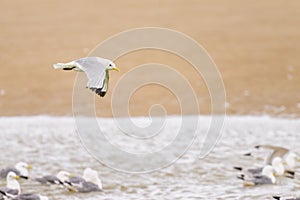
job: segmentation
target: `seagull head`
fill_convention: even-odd
[[[285,168],[284,170],[283,162],[282,158],[278,157],[275,157],[272,161],[272,166],[276,174],[276,175],[280,176],[284,174]]]
[[[7,181],[15,180],[19,179],[19,178],[18,174],[17,176],[15,172],[9,172],[7,175]]]
[[[119,68],[117,68],[113,62],[109,62],[109,63],[106,69],[110,71],[110,70],[114,70],[118,72],[120,71]]]
[[[275,174],[274,171],[273,167],[271,165],[267,165],[263,168],[262,173],[262,175],[267,177],[271,179],[272,183],[275,183],[276,181],[276,179],[274,175]]]
[[[21,176],[23,177],[21,178],[26,177],[30,176],[29,175],[29,171],[28,170],[32,169],[32,166],[27,164],[28,163],[22,162],[18,162],[15,166],[15,168],[19,171]]]
[[[285,164],[286,164],[288,168],[293,169],[296,167],[298,161],[299,162],[300,162],[299,157],[296,153],[292,152],[288,153],[288,154],[285,159]]]
[[[14,172],[9,172],[7,175],[6,180],[7,178],[7,182],[6,187],[10,189],[17,190],[18,190],[18,193],[20,193],[20,186],[17,180],[18,178],[19,180],[19,176],[15,174],[17,173]]]
[[[16,169],[20,170],[18,169],[20,168],[32,169],[32,166],[24,162],[19,162],[15,165]]]

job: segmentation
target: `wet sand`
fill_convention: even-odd
[[[244,1],[234,0],[229,2],[217,1],[153,1],[149,2],[139,1],[84,1],[76,0],[71,3],[56,0],[43,2],[35,0],[21,1],[6,1],[1,1],[0,11],[1,15],[0,22],[1,27],[0,36],[1,63],[0,84],[0,116],[49,114],[54,115],[72,115],[72,89],[76,73],[64,73],[53,69],[52,64],[58,62],[65,62],[85,56],[99,43],[111,36],[127,29],[149,26],[158,26],[177,30],[190,36],[204,46],[216,63],[222,75],[227,95],[227,114],[246,114],[299,115],[300,107],[300,79],[300,26],[299,0],[285,1],[278,0],[256,1]],[[202,81],[194,74],[193,70],[185,71],[186,63],[177,58],[157,52],[149,52],[145,51],[122,57],[115,62],[122,69],[121,73],[111,75],[111,90],[120,77],[136,65],[154,61],[167,64],[177,69],[189,79],[196,91],[202,115],[210,112],[209,94]],[[145,88],[137,92],[130,102],[130,110],[132,115],[147,115],[149,107],[154,103],[165,104],[168,114],[176,114],[180,112],[176,98],[168,92],[161,89]],[[101,105],[101,111],[100,116],[111,116],[110,100],[112,89],[104,99],[97,99],[97,103]]]

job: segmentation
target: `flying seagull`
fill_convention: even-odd
[[[119,71],[119,70],[111,60],[106,59],[98,57],[84,57],[86,58],[82,58],[66,63],[58,63],[53,65],[54,69],[72,70],[81,72],[85,72],[89,80],[87,84],[87,87],[102,97],[104,97],[108,89],[109,75],[109,71],[112,70]]]

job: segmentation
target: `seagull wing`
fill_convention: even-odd
[[[275,157],[279,157],[283,158],[289,151],[288,149],[283,148],[279,148],[275,150],[269,155],[269,157],[267,159],[267,163],[271,163],[272,161]]]
[[[1,188],[0,191],[3,193],[10,195],[18,195],[19,193],[19,191],[15,189],[5,188]]]
[[[247,170],[250,174],[254,175],[258,175],[262,173],[263,168],[261,167],[257,168],[251,168]]]
[[[14,198],[12,199],[15,200],[40,200],[40,199],[39,195],[29,193],[27,194],[21,194]]]
[[[276,157],[280,157],[283,158],[289,151],[289,149],[282,147],[277,146],[267,145],[268,146],[264,148],[269,149],[273,150],[272,151],[272,153],[267,157],[266,162],[267,164],[271,164],[273,159]]]
[[[271,184],[272,184],[272,181],[269,177],[261,175],[256,175],[258,176],[254,176],[252,182],[256,185]]]
[[[76,190],[81,193],[85,193],[97,191],[101,191],[102,190],[98,187],[99,186],[95,184],[87,181],[84,182],[83,183],[82,181],[81,186],[76,186]]]
[[[85,182],[85,179],[81,178],[83,177],[74,176],[76,177],[72,177],[68,180],[71,185],[74,186],[79,185],[84,182]]]
[[[17,175],[20,176],[20,174],[19,170],[15,169],[17,168],[9,167],[11,168],[6,168],[1,170],[0,173],[0,177],[2,178],[6,178],[6,177],[9,172],[13,172]]]
[[[105,80],[108,73],[106,69],[106,68],[110,61],[105,59],[101,59],[96,57],[86,57],[88,58],[83,58],[74,61],[80,69],[84,71],[88,78],[88,80],[87,87],[94,91],[101,96],[104,96],[106,92],[107,88]],[[102,88],[106,90],[102,91]]]
[[[51,175],[47,175],[49,176],[45,176],[40,178],[36,178],[35,180],[42,184],[62,184],[60,180],[55,176]]]

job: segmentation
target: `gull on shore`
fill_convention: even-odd
[[[272,161],[272,165],[271,165],[273,168],[276,176],[280,176],[284,175],[285,169],[283,163],[282,158],[278,157],[275,157]],[[263,167],[254,168],[244,169],[241,167],[234,167],[235,170],[241,171],[245,174],[249,176],[260,175],[262,172],[263,171]]]
[[[257,175],[255,175],[248,177],[247,176],[243,174],[237,178],[244,180],[243,181],[243,185],[246,186],[264,185],[267,184],[274,184],[276,183],[276,179],[274,175],[274,171],[272,166],[270,165],[266,165],[263,169],[261,174]]]
[[[76,191],[80,193],[85,193],[97,191],[102,191],[102,183],[98,175],[97,171],[94,170],[90,168],[86,168],[83,173],[83,176],[81,177],[73,177],[68,180],[70,185],[75,188]]]
[[[5,188],[1,188],[0,191],[0,199],[9,200],[48,200],[48,197],[37,194],[27,193],[22,194],[20,185],[17,179],[19,179],[19,176],[15,174],[17,173],[11,172],[9,172],[7,176],[7,183]]]
[[[19,195],[21,192],[21,190],[19,182],[16,180],[20,178],[19,177],[16,173],[11,171],[11,172],[8,173],[6,179],[6,187],[4,188],[0,188],[1,194],[3,199],[3,196],[12,195]]]
[[[65,185],[65,182],[72,176],[71,173],[70,173],[66,171],[60,171],[55,175],[47,175],[40,178],[36,178],[35,180],[42,184],[51,185]]]
[[[29,171],[32,167],[33,166],[26,164],[28,163],[22,162],[18,162],[14,167],[10,167],[2,169],[0,172],[0,177],[2,178],[6,178],[9,172],[13,172],[21,178],[26,179],[30,178],[29,177]]]

